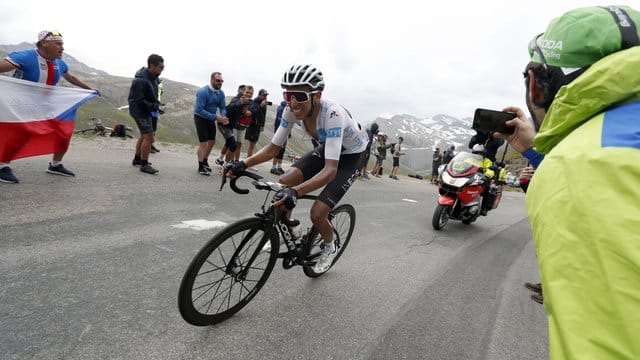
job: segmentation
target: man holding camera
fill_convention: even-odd
[[[539,131],[536,136],[521,108],[509,107],[503,110],[517,114],[517,118],[505,122],[516,129],[513,135],[500,134],[522,154],[534,151],[542,153],[544,157],[530,183],[527,194],[527,205],[540,268],[545,307],[548,313],[551,359],[635,359],[640,358],[640,246],[640,187],[640,73],[640,12],[629,7],[608,6],[575,9],[552,21],[545,32],[532,40],[529,47],[530,62],[525,68],[526,102]]]

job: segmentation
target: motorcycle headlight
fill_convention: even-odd
[[[442,174],[442,178],[443,182],[449,185],[457,187],[461,187],[465,185],[469,179],[465,178],[455,178],[451,176],[447,171]]]

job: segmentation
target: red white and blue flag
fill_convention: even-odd
[[[20,158],[66,151],[73,133],[77,108],[84,103],[97,95],[97,91],[48,85],[2,76],[0,76],[0,162],[7,162]]]

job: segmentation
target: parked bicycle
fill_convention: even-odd
[[[107,137],[105,136],[118,137],[123,137],[134,138],[130,133],[133,129],[131,127],[125,126],[122,124],[117,124],[112,128],[104,125],[100,119],[93,118],[91,121],[94,125],[90,128],[74,130],[74,133],[78,134],[93,135]]]
[[[252,183],[256,189],[268,191],[261,207],[261,212],[226,226],[204,245],[192,261],[185,273],[179,289],[178,304],[181,315],[188,323],[198,326],[212,325],[224,321],[240,310],[250,302],[265,284],[273,269],[278,258],[282,259],[283,269],[290,269],[297,265],[301,266],[305,275],[314,278],[324,274],[313,271],[316,260],[320,255],[324,242],[313,225],[307,227],[306,232],[297,239],[291,231],[292,227],[301,226],[299,220],[287,219],[283,211],[268,202],[271,198],[270,193],[280,191],[284,186],[264,179],[255,173],[246,171],[236,174],[236,178],[230,180],[230,189],[239,194],[248,194],[250,190],[238,188],[235,181],[244,176],[254,179]],[[348,204],[342,204],[335,207],[328,216],[333,227],[337,254],[331,264],[331,268],[341,256],[350,241],[355,225],[355,208]],[[297,200],[317,200],[317,195],[304,195]],[[287,247],[280,252],[281,239]],[[227,177],[223,176],[220,191],[224,186]]]

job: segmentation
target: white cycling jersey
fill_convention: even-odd
[[[338,160],[341,154],[354,154],[362,152],[366,149],[368,141],[368,137],[365,130],[355,121],[344,107],[334,101],[321,99],[320,104],[320,110],[316,119],[317,139],[318,142],[325,145],[325,159]],[[290,108],[287,106],[283,113],[280,125],[273,137],[271,142],[275,145],[282,147],[291,131],[293,123],[299,125],[309,134],[302,120],[296,120],[293,115]]]

